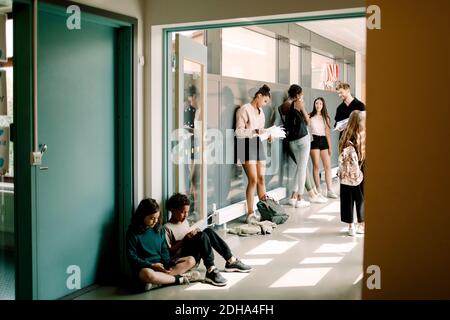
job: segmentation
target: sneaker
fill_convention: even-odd
[[[158,288],[162,286],[163,285],[159,284],[146,283],[144,287],[144,291],[150,291],[150,290]]]
[[[352,227],[348,229],[348,235],[352,237],[356,236],[355,235],[355,229]]]
[[[251,271],[252,269],[252,267],[248,266],[238,259],[235,259],[237,260],[234,263],[230,263],[226,262],[225,267],[225,272],[238,272],[247,273]]]
[[[291,198],[290,200],[289,198],[289,203],[292,207],[296,208],[297,206],[297,199],[293,198]]]
[[[321,199],[323,199],[321,200],[325,202],[323,203],[327,203],[328,201],[328,199],[321,194],[320,193],[318,197]]]
[[[310,206],[311,205],[310,202],[307,201],[303,199],[302,199],[298,201],[297,202],[297,207],[301,208],[305,208]]]
[[[321,203],[319,204],[327,203],[327,200],[325,198],[318,196],[313,196],[315,197],[310,197],[309,199],[311,203]]]
[[[212,284],[216,286],[225,286],[227,283],[227,279],[226,279],[222,276],[217,268],[216,268],[212,270],[214,271],[208,272],[206,272],[205,278],[205,282],[211,283]]]
[[[183,279],[183,284],[187,284],[201,280],[201,276],[200,272],[196,271],[197,270],[192,270],[181,275]]]
[[[338,197],[338,195],[331,190],[327,191],[327,197],[333,199],[337,199]]]
[[[362,224],[359,224],[356,229],[356,233],[359,234],[363,234],[365,233],[364,228],[364,226],[360,225]]]
[[[255,213],[252,213],[248,215],[246,219],[246,223],[249,224],[254,224],[258,222],[259,221],[258,218]]]

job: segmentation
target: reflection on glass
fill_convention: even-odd
[[[330,71],[328,69],[329,66],[334,66],[335,60],[327,57],[313,52],[311,57],[312,65],[312,88],[314,89],[329,90],[333,91],[334,83],[329,83],[329,75]]]
[[[201,211],[201,155],[202,153],[201,138],[203,134],[201,114],[203,97],[202,99],[203,67],[201,64],[187,60],[183,60],[183,73],[182,75],[184,84],[182,102],[183,100],[183,107],[176,111],[178,115],[177,123],[174,126],[175,129],[182,129],[183,133],[180,141],[181,145],[180,149],[183,156],[183,161],[179,164],[174,164],[174,179],[173,184],[175,191],[187,194],[191,201],[190,213],[187,219],[191,224],[203,219],[203,214]]]

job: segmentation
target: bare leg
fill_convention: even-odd
[[[260,200],[263,199],[266,194],[265,182],[266,162],[264,161],[257,161],[256,170],[257,168],[257,193]]]
[[[247,161],[243,166],[243,167],[248,179],[248,183],[246,191],[247,207],[247,214],[255,213],[254,212],[254,208],[253,210],[254,204],[254,195],[257,183],[257,174],[256,163],[253,161]]]
[[[171,284],[175,283],[176,280],[174,276],[172,275],[161,272],[155,271],[149,268],[144,268],[140,270],[139,274],[139,278],[142,282],[147,283],[162,285],[163,284]]]
[[[332,186],[331,167],[331,160],[329,155],[328,150],[321,150],[320,153],[325,172],[325,178],[327,187],[327,191],[330,191]]]
[[[320,150],[316,149],[312,149],[310,152],[312,160],[313,166],[313,174],[314,180],[316,187],[319,191],[320,193],[320,179],[319,175],[320,167]]]
[[[194,257],[190,256],[186,257],[183,257],[179,259],[178,260],[176,266],[173,267],[169,274],[172,275],[179,275],[184,273],[194,267],[196,263]]]

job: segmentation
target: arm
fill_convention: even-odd
[[[126,237],[127,237],[126,246],[126,252],[127,258],[132,268],[138,269],[147,268],[151,268],[151,264],[140,258],[137,252],[137,241],[136,236],[129,231],[128,230]]]
[[[166,226],[164,227],[165,231],[165,238],[167,246],[171,255],[175,255],[180,248],[182,247],[183,242],[182,240],[178,241],[176,241],[171,230]]]
[[[244,109],[241,107],[238,111],[236,115],[236,128],[235,133],[238,138],[250,138],[254,137],[255,133],[255,130],[245,128],[246,124],[248,121],[248,116]]]
[[[165,241],[165,237],[163,232],[161,232],[161,255],[163,264],[166,265],[170,260],[170,253],[167,242]]]
[[[331,135],[330,131],[331,123],[330,125],[330,121],[329,117],[326,121],[325,129],[327,142],[329,147],[328,152],[330,157],[332,156],[332,152]]]
[[[310,126],[310,117],[308,112],[307,112],[305,107],[303,98],[300,100],[295,102],[297,106],[297,103],[303,115],[305,122],[307,126]]]

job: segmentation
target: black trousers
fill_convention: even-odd
[[[181,256],[193,256],[198,263],[202,258],[206,269],[214,265],[214,256],[213,249],[217,251],[225,260],[229,260],[232,256],[231,250],[224,240],[211,228],[207,228],[201,232],[199,232],[192,238],[185,243],[181,252]]]
[[[349,224],[354,222],[353,215],[354,207],[356,206],[358,224],[364,222],[364,188],[363,181],[360,185],[356,186],[351,186],[340,184],[340,199],[341,217],[341,221]]]

